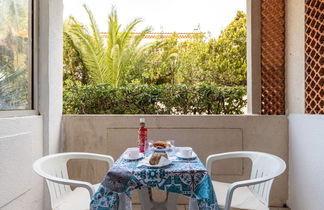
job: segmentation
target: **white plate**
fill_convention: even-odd
[[[146,158],[140,163],[138,167],[143,165],[150,168],[161,168],[169,165],[173,162],[172,161],[168,159],[164,161],[161,163],[155,165],[151,165],[149,162],[151,156],[147,158]]]
[[[193,151],[191,156],[184,156],[179,152],[178,151],[175,155],[180,158],[183,159],[193,159],[197,157],[196,153],[194,152]]]
[[[143,158],[144,156],[144,154],[143,153],[139,153],[139,156],[135,158],[128,157],[130,156],[128,154],[124,154],[123,158],[126,160],[138,160]]]

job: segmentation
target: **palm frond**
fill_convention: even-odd
[[[140,43],[144,38],[146,34],[151,32],[152,30],[152,28],[150,27],[145,28],[144,31],[143,29],[139,35],[134,36],[133,40],[133,44],[134,46],[138,46]]]
[[[105,74],[108,70],[107,71],[108,66],[105,63],[105,54],[102,47],[98,46],[93,39],[93,36],[89,35],[88,31],[81,25],[73,21],[75,23],[69,25],[67,32],[72,39],[74,45],[80,53],[82,59],[85,66],[91,75],[92,79],[95,83],[102,83],[109,82]]]
[[[92,34],[94,38],[95,42],[98,46],[99,47],[103,47],[103,40],[100,35],[100,32],[97,25],[96,21],[91,10],[88,8],[86,4],[83,5],[83,6],[86,11],[90,21],[90,26],[92,30]]]
[[[131,34],[136,26],[138,24],[142,22],[142,19],[134,19],[131,23],[127,25],[125,29],[124,29],[122,33],[120,33],[120,43],[122,48],[127,45],[132,37],[132,34]]]

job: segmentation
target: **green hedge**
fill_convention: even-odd
[[[203,84],[194,86],[176,85],[171,85],[145,86],[141,85],[126,87],[112,88],[107,85],[99,85],[95,86],[85,85],[78,85],[70,83],[65,85],[64,92],[64,113],[67,114],[243,114],[242,110],[246,105],[246,100],[244,98],[246,91],[245,87],[218,87]]]

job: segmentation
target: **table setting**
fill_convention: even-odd
[[[189,198],[189,210],[219,210],[211,179],[207,170],[191,147],[176,147],[174,140],[156,141],[146,141],[144,147],[144,152],[141,152],[141,147],[127,148],[116,161],[106,174],[95,194],[93,196],[90,205],[91,210],[115,210],[119,209],[124,210],[132,209],[131,197],[133,190],[140,190],[144,188],[156,188],[167,192],[184,195]]]

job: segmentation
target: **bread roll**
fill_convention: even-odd
[[[166,149],[167,147],[171,147],[171,145],[170,144],[163,141],[156,141],[158,142],[154,142],[153,145],[156,149]]]
[[[167,159],[168,159],[168,155],[165,153],[154,153],[151,157],[149,161],[150,164],[153,165],[157,165],[159,162],[162,156],[166,158]]]

